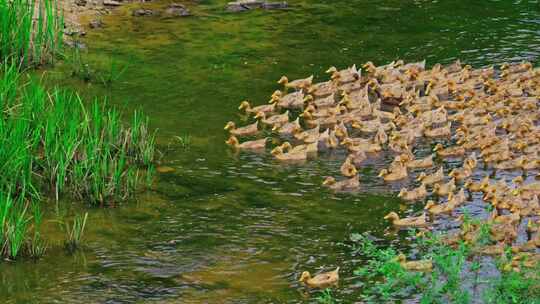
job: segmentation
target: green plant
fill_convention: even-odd
[[[428,273],[407,271],[401,266],[397,257],[397,250],[390,246],[386,248],[377,245],[366,235],[354,234],[350,237],[353,242],[353,254],[360,255],[364,258],[363,266],[356,269],[355,274],[359,276],[364,283],[361,298],[368,303],[374,303],[398,301],[415,298],[421,303],[425,304],[438,303],[471,303],[473,296],[469,290],[464,289],[463,283],[468,277],[472,276],[473,289],[481,281],[480,270],[482,266],[478,254],[468,245],[462,242],[455,248],[445,244],[436,236],[431,234],[415,239],[415,253],[419,259],[430,259],[433,264],[433,270]],[[500,304],[505,303],[540,303],[540,264],[533,268],[522,267],[520,272],[506,269],[505,265],[513,259],[509,250],[506,256],[497,263],[501,276],[482,280],[489,285],[484,297],[486,303]],[[477,221],[465,218],[464,225],[478,225],[479,235],[474,246],[483,246],[492,241],[484,235],[488,226]]]
[[[316,299],[318,303],[325,304],[334,304],[335,302],[334,298],[330,289],[326,289],[322,291],[321,291],[319,296]]]
[[[84,216],[76,215],[71,226],[68,222],[65,223],[67,235],[67,238],[65,242],[65,246],[68,251],[72,252],[76,250],[81,246],[85,228],[88,216],[88,213],[85,213]]]
[[[190,147],[191,145],[191,135],[187,134],[183,134],[183,135],[173,137],[176,138],[181,148],[186,149]]]
[[[62,32],[64,25],[63,15],[58,7],[60,5],[54,0],[0,0],[0,60],[6,60],[20,67],[38,64],[42,64],[54,61],[54,56],[62,47]]]
[[[62,196],[101,205],[114,203],[128,199],[140,188],[142,176],[150,183],[154,172],[155,134],[148,131],[148,118],[139,112],[134,113],[131,126],[122,123],[120,113],[103,101],[95,100],[88,105],[76,93],[58,89],[46,90],[40,83],[33,81],[22,81],[16,64],[5,64],[0,72],[0,163],[0,234],[1,254],[12,259],[24,251],[35,257],[44,252],[39,231],[41,220],[40,200],[50,196],[58,201]],[[23,251],[26,243],[33,247]],[[34,239],[26,238],[33,231]]]
[[[114,82],[118,81],[121,77],[127,70],[129,68],[129,64],[124,65],[120,65],[111,55],[110,59],[110,63],[106,71],[98,75],[102,83],[106,86],[111,86]]]

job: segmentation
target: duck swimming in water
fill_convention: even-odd
[[[238,140],[233,134],[226,142],[227,144],[236,149],[243,150],[262,150],[266,147],[267,139],[267,138],[260,139],[258,140],[248,141],[241,143]]]
[[[307,286],[311,288],[324,288],[337,285],[339,280],[339,266],[335,270],[328,272],[319,274],[313,277],[311,275],[308,271],[304,271],[301,275],[299,282],[303,283]]]
[[[225,125],[224,130],[229,130],[230,134],[238,137],[243,136],[251,136],[255,135],[259,133],[258,126],[258,121],[252,124],[243,127],[237,128],[234,122],[230,121]]]

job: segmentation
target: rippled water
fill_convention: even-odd
[[[50,82],[76,87],[85,95],[107,95],[127,112],[140,107],[151,117],[152,126],[159,129],[159,143],[166,152],[163,164],[176,168],[174,172],[160,175],[153,187],[136,201],[116,208],[90,210],[86,249],[74,255],[66,255],[61,247],[62,234],[55,220],[83,208],[78,204],[64,204],[57,210],[52,203],[46,227],[51,241],[46,258],[38,262],[22,261],[0,263],[0,300],[4,303],[124,303],[152,301],[163,303],[300,303],[315,301],[295,282],[301,271],[342,267],[342,283],[336,294],[350,303],[358,293],[352,273],[354,261],[342,244],[352,232],[370,232],[397,241],[381,218],[389,211],[401,208],[415,210],[420,206],[402,206],[392,193],[402,185],[385,185],[374,175],[391,156],[383,155],[361,170],[362,192],[353,195],[333,194],[321,188],[322,177],[336,173],[343,158],[341,152],[320,155],[319,159],[300,165],[281,165],[266,154],[234,154],[225,147],[223,125],[228,120],[242,121],[235,108],[242,99],[248,98],[260,104],[277,88],[276,80],[284,73],[294,79],[312,74],[323,80],[323,72],[331,65],[342,67],[371,60],[381,64],[396,59],[448,63],[458,58],[477,67],[508,61],[528,60],[536,62],[540,52],[540,10],[537,2],[526,1],[290,1],[290,10],[231,14],[223,13],[224,1],[187,2],[196,16],[184,19],[131,18],[132,7],[123,7],[112,15],[103,18],[106,28],[89,32],[86,39],[89,49],[85,57],[94,69],[103,72],[113,59],[121,65],[129,65],[126,74],[110,88],[68,77],[69,65],[45,73]],[[174,136],[191,134],[191,148],[168,147]],[[145,5],[153,8],[166,6],[160,2]]]

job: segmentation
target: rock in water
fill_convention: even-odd
[[[104,0],[103,3],[103,5],[108,6],[113,6],[115,7],[123,5],[118,1],[112,0]]]
[[[94,29],[103,27],[103,21],[102,23],[101,19],[97,19],[90,21],[89,25],[90,27],[90,28]]]
[[[283,9],[288,7],[287,2],[269,2],[257,0],[239,0],[241,1],[229,2],[227,5],[226,10],[230,12],[240,12],[259,8],[266,9]]]
[[[288,7],[288,3],[286,2],[264,2],[261,8],[266,9],[284,9]]]
[[[169,16],[176,17],[182,17],[191,16],[191,14],[188,8],[181,4],[173,3],[169,5],[165,11],[165,14]]]
[[[263,1],[255,0],[246,0],[242,1],[228,2],[226,9],[229,12],[240,12],[249,10],[257,8],[261,8],[264,2]]]
[[[149,9],[137,9],[132,12],[133,17],[134,16],[150,16],[155,15],[155,12]]]

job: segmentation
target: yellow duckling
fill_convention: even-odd
[[[434,147],[433,151],[437,153],[438,156],[443,157],[455,157],[465,155],[466,151],[463,147],[459,146],[453,146],[446,148],[445,149],[443,145],[439,143]]]
[[[292,109],[303,109],[304,105],[304,95],[303,91],[298,91],[282,96],[281,91],[276,91],[272,96],[269,103],[277,103],[277,106],[281,108]]]
[[[444,176],[443,167],[440,167],[436,172],[430,175],[428,175],[424,172],[423,172],[418,176],[417,181],[419,181],[427,185],[431,185],[440,182],[444,180]]]
[[[337,70],[337,68],[333,66],[329,68],[326,72],[327,73],[331,73],[331,79],[339,81],[341,83],[346,83],[358,80],[360,79],[360,72],[357,68],[356,65],[354,65],[350,67],[342,70]]]
[[[470,191],[473,192],[479,192],[483,191],[489,186],[489,182],[490,180],[489,175],[487,175],[479,182],[474,182],[474,181],[470,179],[465,182],[464,187]]]
[[[420,200],[426,197],[428,194],[425,184],[422,183],[421,186],[411,190],[407,190],[406,188],[402,188],[399,193],[398,197],[406,201],[415,201]]]
[[[465,164],[464,167],[460,168],[456,168],[452,170],[449,174],[449,177],[451,177],[458,181],[464,180],[472,175],[473,171],[469,166]]]
[[[231,146],[236,149],[243,150],[261,150],[265,148],[266,147],[266,143],[268,138],[264,138],[259,140],[248,141],[241,143],[238,140],[233,134],[225,143]]]
[[[326,117],[316,118],[313,117],[311,113],[307,112],[308,113],[305,112],[300,115],[304,120],[305,125],[310,128],[313,128],[317,126],[327,127],[331,127],[337,124],[338,120],[336,116],[334,115]]]
[[[283,76],[278,80],[278,84],[282,84],[283,85],[287,88],[300,89],[307,89],[311,86],[313,79],[313,75],[303,79],[299,79],[291,81],[285,76]]]
[[[358,172],[355,166],[352,162],[351,158],[347,157],[344,163],[341,165],[340,170],[341,174],[346,177],[352,177],[356,175],[357,175]]]
[[[274,112],[275,112],[276,108],[276,104],[264,105],[257,106],[252,108],[248,100],[242,101],[238,109],[242,111],[243,109],[246,113],[253,114],[260,112],[267,114]]]
[[[316,97],[321,97],[329,95],[336,91],[337,87],[335,82],[332,79],[328,81],[315,84],[314,84],[309,88],[308,93],[313,96]]]
[[[452,192],[450,192],[448,196],[448,200],[447,204],[448,204],[455,207],[460,205],[466,201],[466,196],[464,190],[464,188],[461,188],[459,192],[456,194],[455,194]]]
[[[388,141],[388,136],[385,131],[381,128],[380,128],[375,135],[374,140],[377,143],[381,145],[386,144]]]
[[[299,118],[297,118],[297,119],[291,122],[286,123],[283,125],[274,125],[272,129],[273,132],[276,132],[281,135],[290,135],[298,131],[302,130],[302,128],[299,122]]]
[[[533,159],[527,159],[526,157],[522,157],[518,162],[518,163],[520,167],[523,171],[527,171],[536,169],[540,168],[540,159],[536,159],[532,160]]]
[[[265,112],[257,112],[257,114],[253,117],[256,119],[261,119],[261,122],[267,125],[271,125],[273,126],[278,125],[282,125],[288,122],[289,122],[289,112],[288,109],[285,113],[271,116],[267,117]]]
[[[358,142],[355,144],[350,138],[346,138],[340,143],[343,145],[351,152],[356,153],[361,151],[367,153],[376,153],[382,151],[382,147],[380,144],[376,143],[371,143],[370,141],[364,142]]]
[[[319,274],[313,277],[312,278],[308,271],[304,271],[301,275],[299,282],[303,283],[307,286],[311,288],[325,288],[331,286],[337,286],[339,279],[339,266],[333,271]]]
[[[441,204],[436,204],[433,200],[429,200],[426,204],[424,208],[426,211],[433,215],[438,215],[447,213],[451,213],[455,207],[456,206],[451,205],[447,203]]]
[[[401,267],[405,269],[406,270],[411,271],[428,272],[432,270],[433,266],[432,262],[433,261],[429,260],[407,261],[406,256],[403,254],[399,254],[397,257],[399,263],[400,263]]]
[[[425,214],[420,215],[422,216],[415,217],[411,217],[400,219],[399,215],[395,212],[391,212],[383,218],[387,220],[391,221],[394,226],[399,227],[423,227],[427,226],[426,218]]]
[[[328,187],[332,190],[337,191],[350,191],[358,189],[360,186],[359,177],[360,176],[356,175],[352,177],[338,182],[332,177],[328,177],[323,181],[323,185]]]
[[[306,150],[284,153],[284,152],[281,146],[278,146],[271,151],[271,153],[277,160],[284,161],[303,161],[307,159],[307,154]]]
[[[365,152],[363,151],[356,151],[358,152],[351,153],[347,156],[347,160],[348,158],[350,162],[356,166],[354,167],[360,167],[363,162],[367,159],[367,156]]]
[[[433,192],[439,196],[446,196],[454,192],[456,188],[456,184],[455,183],[456,179],[452,178],[451,180],[446,183],[437,183],[433,185]]]
[[[349,137],[347,128],[343,122],[344,121],[340,121],[339,123],[335,125],[333,129],[334,133],[339,139],[343,139]]]
[[[298,131],[294,133],[294,137],[298,140],[300,140],[306,143],[310,143],[317,142],[320,136],[320,126],[316,126],[315,128],[310,129],[300,132],[298,132]]]
[[[317,108],[324,108],[336,106],[336,93],[334,93],[326,97],[317,99],[318,100],[314,100],[313,103]],[[305,100],[307,101],[309,100],[313,100],[313,97],[310,95],[307,96],[309,97]]]
[[[293,153],[305,151],[308,154],[316,154],[318,151],[318,144],[317,142],[306,144],[297,145],[293,147],[289,142],[284,142],[281,146],[281,147],[284,151],[288,149],[288,152],[293,152]]]
[[[402,180],[408,177],[408,173],[406,167],[402,166],[397,169],[391,172],[390,172],[386,169],[382,169],[379,173],[378,177],[383,177],[384,181],[385,181],[389,182]]]
[[[245,136],[250,136],[255,135],[259,132],[258,127],[258,121],[252,124],[243,127],[237,128],[234,122],[230,121],[225,125],[224,130],[229,130],[230,134],[238,137]]]
[[[416,168],[430,168],[434,165],[433,160],[433,156],[432,154],[420,159],[407,159],[406,166],[411,169]]]
[[[449,122],[443,127],[441,127],[433,129],[428,129],[424,130],[424,135],[427,137],[433,138],[438,137],[444,137],[452,135],[452,124],[453,123]]]

